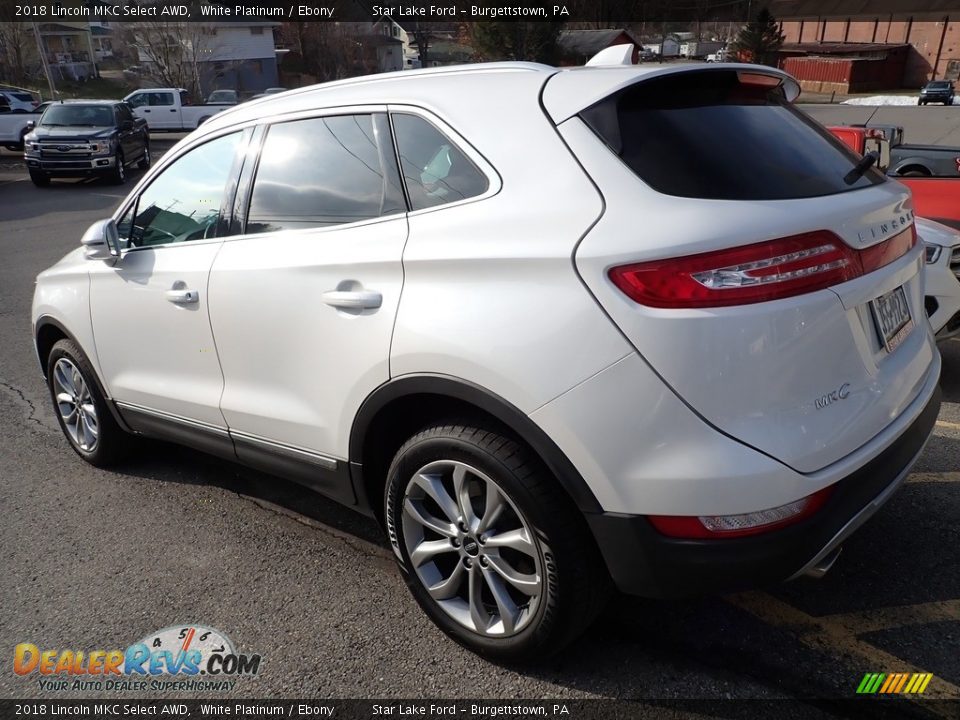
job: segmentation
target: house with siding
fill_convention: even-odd
[[[278,56],[273,32],[281,23],[271,22],[234,22],[205,23],[192,30],[189,37],[168,38],[179,46],[179,52],[186,58],[196,58],[197,72],[201,94],[205,96],[215,89],[233,89],[244,95],[252,95],[279,85]],[[138,47],[139,63],[149,69],[155,58],[146,47]]]

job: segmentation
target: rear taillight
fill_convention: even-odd
[[[763,533],[787,527],[809,517],[818,511],[824,504],[833,490],[833,486],[829,486],[817,492],[783,506],[737,515],[715,516],[649,516],[650,523],[662,534],[670,537],[690,539],[711,538],[734,538]]]
[[[853,250],[832,232],[818,231],[730,249],[611,268],[609,275],[614,284],[630,298],[643,305],[662,308],[694,308],[739,305],[786,298],[830,287],[873,271],[903,256],[916,244],[915,226],[909,228],[881,243],[861,251]]]

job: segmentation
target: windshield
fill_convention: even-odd
[[[209,97],[209,101],[224,101],[233,100],[235,96],[234,91],[230,90],[221,90],[219,91],[214,91]]]
[[[76,105],[62,105],[58,104],[49,107],[42,116],[39,124],[43,126],[110,126],[114,125],[113,111],[110,106]]]
[[[935,89],[946,89],[951,85],[946,82],[932,82],[928,84],[928,88]]]

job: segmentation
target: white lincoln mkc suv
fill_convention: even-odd
[[[557,650],[588,626],[612,588],[650,598],[724,591],[826,572],[846,538],[893,494],[922,449],[938,415],[940,361],[924,311],[922,265],[909,191],[872,168],[794,106],[797,82],[777,69],[743,64],[599,65],[564,70],[536,64],[504,63],[377,75],[285,92],[225,110],[184,139],[148,171],[110,219],[93,224],[77,249],[38,277],[32,315],[36,349],[64,434],[83,460],[105,466],[130,446],[130,433],[182,443],[301,483],[381,522],[413,596],[442,631],[480,654],[517,661]]]

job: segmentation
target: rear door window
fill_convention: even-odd
[[[770,200],[824,196],[862,188],[886,181],[884,176],[873,168],[848,184],[844,179],[861,158],[786,100],[781,88],[763,84],[765,76],[711,70],[676,74],[639,83],[583,111],[580,116],[641,179],[660,193],[683,197],[730,200]]]

